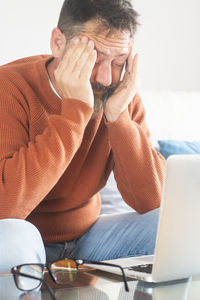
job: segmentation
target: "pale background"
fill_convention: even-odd
[[[141,25],[136,36],[136,48],[140,55],[140,68],[141,87],[145,90],[200,91],[200,32],[200,20],[199,16],[200,6],[200,0],[135,0],[134,5],[136,9],[141,14],[140,21]],[[59,13],[64,0],[17,0],[8,0],[0,2],[0,36],[1,40],[0,55],[0,65],[18,58],[44,53],[50,53],[49,41],[52,28],[56,26]]]

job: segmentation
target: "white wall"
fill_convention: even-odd
[[[199,15],[200,7],[200,0],[134,0],[135,6],[141,15],[140,20],[141,25],[138,32],[136,40],[140,55],[140,74],[142,82],[142,86],[148,89],[162,89],[194,91],[200,91],[200,19]]]
[[[50,53],[50,48],[49,43],[52,29],[57,26],[57,21],[62,4],[64,0],[15,0],[5,0],[7,1],[0,0],[0,36],[1,40],[0,55],[0,64],[2,64],[18,58],[39,54]]]
[[[135,7],[141,15],[140,20],[141,25],[136,36],[136,48],[139,52],[140,56],[140,76],[143,89],[200,91],[200,78],[199,74],[200,66],[200,60],[199,56],[200,50],[200,20],[199,16],[200,6],[200,0],[134,0]],[[0,64],[22,57],[44,53],[50,53],[49,41],[52,28],[56,26],[59,13],[64,0],[17,0],[8,0],[0,2],[0,36],[1,40],[0,55]]]

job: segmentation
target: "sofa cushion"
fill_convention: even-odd
[[[160,148],[159,149],[160,152],[167,160],[168,156],[169,156],[173,154],[200,154],[200,141],[187,141],[169,140],[159,140],[158,143]]]
[[[112,171],[105,187],[100,191],[101,199],[101,213],[99,214],[112,214],[116,213],[129,212],[134,210],[129,206],[126,203],[122,198],[122,197],[117,188],[116,181],[115,181],[113,172]]]

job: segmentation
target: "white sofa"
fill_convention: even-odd
[[[168,140],[191,141],[200,141],[200,92],[183,92],[161,91],[162,92],[154,91],[140,91],[140,95],[146,110],[146,116],[147,124],[151,134],[151,140],[154,146],[159,150],[158,140]],[[132,210],[122,199],[120,194],[117,189],[113,174],[110,175],[107,185],[100,191],[102,202],[101,214],[106,214],[124,212]]]

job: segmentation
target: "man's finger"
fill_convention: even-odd
[[[66,50],[64,55],[60,64],[60,70],[63,71],[67,68],[69,72],[73,71],[77,62],[80,58],[86,46],[87,40],[87,38],[85,37],[80,38],[76,37],[75,39],[71,40],[69,44],[66,48]]]
[[[82,71],[84,71],[85,65],[86,65],[88,61],[90,65],[90,54],[91,56],[93,49],[94,51],[94,43],[91,39],[90,41],[88,41],[85,48],[75,66],[73,74],[77,74],[77,76],[81,76]]]
[[[91,53],[91,55],[89,55],[87,60],[86,60],[85,64],[82,69],[80,75],[80,79],[86,80],[84,79],[90,80],[90,79],[92,72],[93,69],[97,58],[97,54],[96,50],[93,49]]]
[[[132,71],[133,77],[135,75],[136,77],[138,70],[138,60],[139,56],[138,53],[136,53],[133,60],[132,67]]]
[[[127,60],[126,68],[126,72],[130,73],[132,70],[132,66],[134,57],[134,53],[133,46],[132,44]]]

